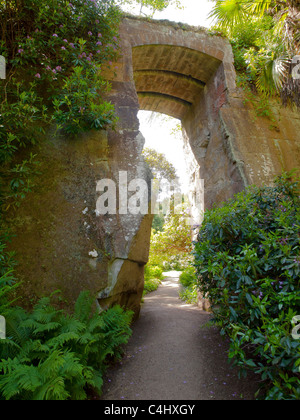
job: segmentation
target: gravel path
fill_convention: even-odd
[[[242,399],[253,400],[258,386],[256,378],[252,376],[242,380],[238,379],[237,370],[231,368],[227,361],[227,353],[228,345],[220,336],[215,328],[206,326],[212,315],[202,311],[197,306],[184,304],[178,297],[179,286],[178,281],[178,273],[170,272],[157,291],[146,296],[140,317],[133,327],[133,335],[126,349],[126,353],[121,363],[108,371],[106,377],[106,383],[101,400],[237,400]]]

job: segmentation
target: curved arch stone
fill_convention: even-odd
[[[150,188],[151,174],[142,156],[144,139],[139,130],[138,111],[144,109],[166,113],[182,120],[185,153],[189,160],[192,196],[197,196],[200,178],[204,180],[205,207],[227,200],[250,184],[271,184],[274,176],[282,171],[300,167],[300,114],[289,109],[281,109],[278,104],[270,104],[274,117],[273,121],[256,116],[253,104],[246,103],[242,90],[237,89],[232,50],[227,39],[210,35],[206,30],[163,21],[151,21],[128,17],[123,19],[120,28],[120,43],[122,54],[106,75],[112,86],[108,99],[114,104],[119,121],[114,131],[86,133],[79,139],[61,139],[53,134],[39,151],[43,165],[35,194],[29,195],[18,214],[14,227],[17,239],[13,240],[12,248],[17,251],[18,266],[17,273],[20,280],[24,280],[23,298],[29,301],[35,296],[43,296],[46,291],[62,290],[70,306],[81,290],[88,289],[97,294],[100,309],[118,303],[139,313],[143,287],[143,268],[148,259],[152,218],[151,214],[143,215],[124,214],[118,210],[117,215],[98,215],[96,205],[99,195],[97,188],[99,180],[106,178],[114,181],[120,187],[119,171],[127,174],[128,183],[135,179],[145,180]]]
[[[205,206],[209,208],[214,204],[230,198],[250,184],[270,183],[276,173],[280,172],[281,166],[274,151],[283,145],[273,141],[274,133],[270,132],[268,122],[255,118],[251,109],[245,102],[244,94],[236,87],[236,77],[232,49],[227,39],[210,35],[205,29],[189,27],[165,21],[148,21],[144,19],[127,17],[123,20],[120,30],[122,56],[117,64],[119,68],[116,76],[111,78],[113,89],[111,97],[119,114],[123,133],[118,136],[118,143],[122,144],[124,135],[133,129],[138,131],[136,116],[139,109],[154,111],[170,115],[181,120],[183,128],[184,147],[189,157],[191,184],[199,185],[200,178],[204,180],[205,192]],[[298,164],[300,152],[299,138],[296,133],[300,120],[293,114],[293,132],[291,140],[298,151]],[[140,217],[140,224],[145,226],[149,222]],[[134,251],[130,253],[131,261],[135,261]],[[132,142],[130,151],[135,150],[136,144]],[[126,166],[129,172],[134,172],[134,168]],[[196,196],[198,191],[192,191],[192,196]],[[124,278],[122,273],[120,269],[120,278]],[[142,240],[145,245],[145,235]],[[290,165],[285,165],[286,170]]]

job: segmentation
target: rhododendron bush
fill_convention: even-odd
[[[221,333],[229,337],[230,341],[229,357],[245,372],[248,368],[260,375],[266,388],[265,397],[269,400],[300,400],[300,340],[293,337],[293,321],[300,313],[300,214],[299,181],[292,181],[291,174],[284,174],[276,180],[274,186],[261,188],[252,187],[221,207],[207,212],[195,246],[195,256],[199,290],[210,300],[215,322],[221,327]]]
[[[38,120],[45,122],[55,122],[68,133],[75,133],[92,128],[101,129],[113,123],[114,111],[112,105],[103,99],[109,87],[102,76],[103,70],[110,68],[117,55],[119,11],[112,0],[98,1],[94,0],[66,2],[62,0],[46,1],[29,0],[21,1],[20,0],[1,2],[1,30],[0,55],[5,57],[7,65],[7,78],[1,81],[1,146],[10,135],[17,136],[22,131],[22,141],[31,143],[34,136],[24,134],[24,125],[29,129],[28,116],[32,123]],[[20,118],[19,123],[10,112],[12,106],[18,107]],[[20,143],[20,137],[14,139],[14,143]]]
[[[2,210],[6,210],[12,205],[18,205],[32,187],[31,176],[34,172],[36,159],[31,153],[31,145],[38,143],[49,126],[56,125],[60,132],[71,135],[93,129],[99,130],[113,125],[115,121],[114,108],[105,98],[110,86],[103,76],[104,71],[114,72],[118,51],[118,32],[120,13],[113,0],[98,1],[94,0],[75,0],[71,2],[60,0],[47,1],[43,0],[9,0],[0,2],[0,55],[6,58],[6,79],[0,81],[0,198]],[[15,155],[21,150],[26,158],[16,166]]]

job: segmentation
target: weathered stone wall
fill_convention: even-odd
[[[257,113],[259,102],[250,103],[242,89],[238,89],[231,79],[229,85],[223,62],[205,87],[203,93],[184,118],[182,122],[185,143],[189,143],[199,167],[200,178],[204,180],[205,194],[205,207],[208,208],[227,200],[248,186],[254,184],[259,186],[272,184],[275,177],[285,171],[295,170],[300,174],[300,115],[299,110],[284,107],[278,102],[270,101],[270,117],[259,117]]]
[[[271,103],[270,107],[273,115],[273,119],[257,116],[255,106],[246,101],[245,93],[238,89],[232,92],[223,90],[224,83],[217,73],[216,76],[207,87],[201,100],[186,116],[183,122],[184,131],[200,167],[200,178],[204,179],[205,187],[205,207],[209,208],[232,197],[236,193],[253,184],[260,186],[272,184],[275,177],[284,171],[297,170],[299,175],[300,151],[300,116],[298,111],[283,107],[277,103]],[[215,104],[222,104],[219,110],[215,111]]]
[[[120,33],[122,54],[118,63],[114,64],[112,74],[106,74],[112,85],[110,99],[115,105],[119,121],[115,131],[87,134],[77,139],[66,139],[53,135],[40,147],[39,158],[42,163],[37,188],[33,194],[29,194],[24,205],[14,220],[16,237],[11,247],[17,251],[19,278],[23,280],[24,302],[60,288],[69,306],[74,302],[81,290],[89,289],[97,295],[101,309],[117,302],[139,313],[143,284],[143,271],[148,258],[152,216],[127,214],[99,215],[95,210],[100,193],[97,189],[97,182],[105,178],[114,179],[119,188],[119,172],[127,172],[127,182],[139,178],[146,180],[150,187],[151,174],[141,155],[145,140],[139,131],[137,115],[139,108],[162,112],[182,120],[184,131],[184,141],[191,165],[191,178],[196,181],[203,177],[205,184],[205,206],[209,207],[229,198],[250,184],[271,183],[275,174],[294,168],[299,168],[300,158],[300,114],[274,105],[273,109],[277,120],[276,125],[267,119],[257,117],[252,107],[244,101],[243,93],[236,87],[231,46],[225,39],[209,35],[206,31],[167,22],[150,22],[146,20],[125,18],[121,26]],[[94,250],[94,258],[88,254]]]
[[[10,247],[15,250],[18,263],[17,274],[22,283],[21,287],[24,304],[32,305],[38,298],[60,289],[66,305],[71,308],[82,290],[89,290],[98,297],[101,310],[116,303],[134,310],[138,315],[144,284],[144,266],[148,260],[152,215],[98,215],[96,205],[100,194],[97,190],[97,183],[102,179],[111,179],[119,186],[119,171],[127,171],[128,183],[133,179],[143,179],[150,183],[150,175],[149,170],[141,156],[144,140],[138,131],[123,131],[120,126],[117,132],[101,132],[89,133],[76,139],[68,139],[50,134],[47,142],[43,142],[37,153],[41,164],[39,168],[40,174],[36,181],[34,192],[28,195],[20,210],[16,213],[10,223],[14,227],[13,231],[16,235]]]
[[[205,208],[210,208],[215,203],[219,203],[230,198],[236,193],[242,190],[246,185],[243,163],[238,157],[233,138],[226,138],[226,129],[221,118],[221,110],[228,102],[229,90],[226,86],[226,83],[223,65],[221,65],[205,88],[203,94],[199,100],[186,115],[183,122],[184,137],[188,140],[195,157],[199,165],[200,171],[200,178],[204,180],[205,196]]]
[[[95,217],[96,183],[103,172],[103,168],[106,164],[107,134],[103,132],[87,135],[77,139],[65,139],[51,133],[38,149],[33,151],[40,163],[39,170],[40,174],[35,180],[35,187],[34,192],[28,194],[22,206],[17,210],[11,223],[13,231],[16,235],[12,243],[12,249],[16,251],[16,258],[18,262],[17,273],[19,279],[23,282],[21,287],[24,303],[29,305],[35,302],[36,298],[47,295],[57,290],[61,290],[66,303],[70,308],[82,290],[90,290],[94,293],[108,285],[107,266],[108,260],[105,255],[101,254],[102,246],[101,228],[99,231],[99,220]],[[90,258],[88,253],[95,250],[100,254],[99,262]]]
[[[144,286],[144,265],[148,262],[151,228],[153,217],[150,213],[146,215],[133,215],[128,210],[127,214],[119,214],[119,205],[116,215],[99,216],[101,227],[105,241],[104,247],[106,251],[110,251],[111,259],[108,269],[108,284],[105,289],[99,291],[98,298],[101,308],[117,303],[130,308],[138,315]],[[114,104],[119,121],[115,131],[108,132],[108,165],[105,177],[114,180],[119,189],[120,185],[119,178],[120,172],[126,172],[127,176],[126,190],[131,181],[135,179],[143,179],[150,185],[152,175],[141,154],[143,149],[145,140],[139,131],[139,124],[137,116],[139,106],[133,81],[126,81],[131,77],[125,72],[125,83],[115,80],[112,84],[112,90],[110,94],[110,99]],[[148,198],[150,206],[150,187]],[[117,193],[117,201],[121,197]]]
[[[282,107],[279,103],[271,102],[270,107],[273,115],[274,121],[269,118],[257,116],[255,108],[260,104],[252,105],[249,102],[245,103],[245,98],[244,93],[238,90],[235,95],[231,95],[226,105],[221,109],[221,117],[224,127],[224,138],[234,139],[234,147],[237,158],[244,170],[244,174],[247,184],[266,185],[272,184],[275,176],[285,171],[296,169],[300,174],[300,112],[294,109],[286,108]]]

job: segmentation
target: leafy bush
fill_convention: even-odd
[[[180,299],[184,301],[189,304],[195,304],[198,302],[197,285],[197,281],[195,268],[192,266],[190,266],[184,270],[181,274],[179,279],[180,283],[182,286],[182,290],[180,290],[179,295]]]
[[[195,268],[193,267],[188,267],[188,268],[184,270],[180,276],[180,282],[184,287],[188,287],[192,286],[196,284],[196,275]]]
[[[167,214],[163,230],[156,233],[152,232],[151,243],[151,252],[158,254],[176,255],[179,253],[184,253],[188,254],[192,250],[191,235],[191,227],[188,222],[190,215],[185,203],[178,208],[176,208],[176,212],[172,211]]]
[[[157,278],[151,278],[147,280],[145,280],[145,282],[143,296],[144,296],[149,293],[153,292],[157,290],[161,283],[161,280]]]
[[[133,313],[123,311],[120,307],[116,306],[99,315],[92,310],[94,299],[90,297],[89,292],[84,292],[78,297],[73,315],[68,315],[62,310],[58,310],[50,305],[50,298],[42,298],[31,314],[20,308],[9,307],[4,313],[7,321],[7,340],[0,340],[0,399],[11,400],[82,400],[87,398],[88,391],[92,390],[100,394],[103,382],[102,376],[107,363],[108,357],[121,357],[121,346],[127,342],[131,332],[129,326]]]
[[[252,187],[221,207],[207,212],[195,248],[195,256],[199,289],[211,302],[215,320],[221,329],[221,333],[229,336],[231,344],[229,357],[244,371],[250,369],[259,374],[266,385],[266,399],[277,400],[300,400],[300,341],[293,339],[291,334],[293,317],[300,314],[300,292],[299,288],[300,260],[300,214],[299,183],[291,181],[289,173],[275,180],[274,187],[257,188]]]
[[[114,72],[113,64],[118,54],[118,29],[120,13],[113,0],[104,0],[100,2],[94,0],[65,2],[64,0],[29,0],[21,1],[12,0],[0,3],[0,55],[5,57],[7,65],[7,76],[5,80],[0,80],[0,203],[2,210],[8,210],[10,206],[18,204],[32,188],[31,176],[35,174],[37,162],[34,155],[31,155],[30,147],[40,142],[47,127],[54,124],[68,134],[76,134],[88,130],[99,130],[113,125],[116,120],[113,105],[104,98],[110,88],[103,75],[104,71]],[[15,156],[22,150],[23,163]]]
[[[146,265],[145,270],[145,278],[144,295],[153,291],[157,290],[157,289],[161,283],[161,281],[163,278],[163,271],[160,267],[156,266],[154,266]]]
[[[198,303],[198,299],[197,288],[194,284],[194,286],[185,287],[184,289],[179,292],[179,296],[181,300],[182,300],[188,304],[196,304]]]
[[[156,231],[152,230],[150,254],[149,261],[149,265],[161,267],[163,271],[167,271],[171,270],[180,271],[191,265],[191,257],[190,253],[192,249],[191,232],[191,228],[188,222],[189,212],[186,204],[184,204],[177,208],[176,209],[176,215],[172,210],[167,216],[162,231]]]
[[[163,262],[163,269],[166,271],[180,271],[184,270],[191,265],[191,258],[190,254],[184,252],[180,252],[176,255],[166,255],[167,259]]]
[[[162,280],[163,278],[163,271],[160,267],[156,266],[151,266],[147,265],[145,268],[145,280],[147,280],[151,278],[156,278]]]

